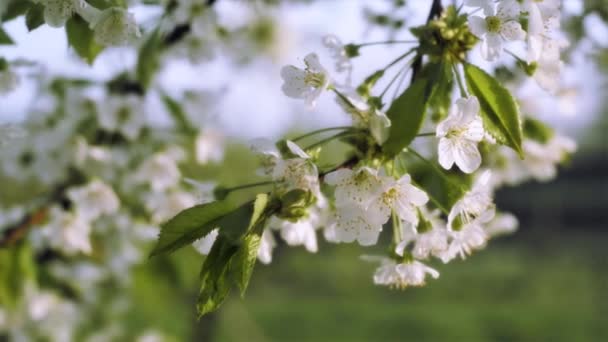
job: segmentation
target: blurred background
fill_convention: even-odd
[[[569,55],[563,81],[571,92],[555,101],[531,85],[519,90],[521,98],[540,98],[539,117],[554,124],[560,132],[574,137],[580,149],[551,183],[531,182],[497,193],[497,207],[515,214],[521,221],[517,233],[491,241],[488,248],[463,261],[434,265],[442,276],[423,287],[398,291],[372,285],[372,277],[376,265],[360,261],[362,250],[359,246],[321,244],[316,255],[299,248],[289,248],[280,242],[270,266],[257,265],[245,299],[233,294],[219,311],[197,321],[194,306],[198,289],[198,270],[203,257],[189,247],[168,257],[150,259],[136,268],[128,294],[136,303],[133,309],[117,317],[99,317],[99,321],[118,320],[129,323],[135,332],[153,326],[177,341],[604,341],[608,340],[608,170],[608,107],[606,79],[608,68],[608,4],[604,1],[563,1],[565,15],[563,28],[577,45]],[[217,178],[221,184],[232,185],[250,178],[241,171],[256,169],[256,160],[243,144],[255,137],[275,138],[311,129],[348,123],[348,117],[327,97],[313,113],[281,94],[279,70],[285,64],[301,65],[304,54],[317,50],[325,60],[320,42],[323,35],[333,33],[346,42],[376,41],[391,38],[378,22],[400,17],[404,26],[423,24],[430,1],[408,1],[408,6],[395,13],[391,1],[288,1],[263,9],[263,17],[273,21],[273,42],[263,55],[238,65],[221,57],[196,67],[176,62],[164,68],[158,82],[169,92],[178,93],[182,88],[225,89],[219,104],[218,125],[228,137],[224,163],[195,168],[188,172],[202,178]],[[73,58],[62,31],[44,27],[28,34],[20,18],[4,26],[17,42],[15,47],[0,47],[0,54],[12,58],[22,57],[45,62],[50,73],[100,78],[134,67],[134,52],[120,49],[105,52],[91,68]],[[0,100],[0,122],[20,122],[32,101],[34,82],[25,81],[18,91]],[[355,60],[353,79],[359,80],[401,52],[398,47],[381,47]],[[247,16],[245,1],[219,0],[217,6],[223,23],[237,23]],[[134,10],[138,22],[144,23],[158,12],[142,5]],[[22,190],[4,182],[0,187],[4,199],[19,195]],[[403,31],[396,31],[400,40],[412,37]],[[162,122],[163,112],[151,115]],[[246,48],[237,52],[248,58]],[[362,252],[374,255],[374,248]]]

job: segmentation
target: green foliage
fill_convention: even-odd
[[[450,209],[466,192],[470,187],[472,180],[472,176],[460,172],[444,170],[438,166],[412,151],[407,151],[411,154],[423,162],[415,164],[408,170],[415,184],[427,193],[432,203],[444,213],[448,213]],[[401,158],[405,158],[402,154]]]
[[[209,203],[198,205],[183,211],[161,226],[161,232],[157,243],[151,254],[153,256],[174,251],[197,240],[206,235],[211,231],[219,226],[220,221],[227,215],[235,212],[235,207],[227,201],[217,201]]]
[[[28,10],[33,4],[30,0],[12,0],[7,6],[5,11],[1,18],[3,22],[9,21],[18,17],[25,14]],[[3,0],[1,1],[7,1]]]
[[[227,215],[237,217],[239,221],[233,223],[240,226],[244,236],[239,240],[232,239],[225,234],[224,228],[231,226],[221,225],[220,233],[203,264],[201,272],[201,287],[197,307],[200,316],[216,310],[223,302],[233,285],[238,287],[242,297],[246,290],[254,268],[261,239],[261,235],[267,218],[271,216],[274,210],[273,206],[269,206],[269,200],[267,194],[259,194],[253,204],[249,203],[236,210],[234,215]],[[243,220],[239,212],[243,208],[251,209],[251,218],[247,227],[242,223],[248,220]]]
[[[145,90],[149,87],[160,65],[160,54],[163,42],[162,36],[160,29],[156,28],[149,36],[140,49],[138,56],[138,60],[136,68],[136,75],[139,82]],[[164,102],[167,102],[166,98]],[[171,107],[167,106],[171,109]]]
[[[523,126],[523,130],[524,136],[531,139],[539,142],[543,144],[547,143],[554,135],[554,131],[548,126],[539,120],[531,118],[525,118]]]
[[[387,113],[387,115],[391,121],[391,125],[389,133],[389,137],[383,145],[383,149],[388,157],[393,157],[399,153],[410,144],[419,132],[425,117],[429,103],[440,101],[439,97],[446,95],[445,93],[441,94],[435,92],[440,84],[442,89],[450,79],[450,64],[446,62],[428,64],[422,71],[420,75],[391,105]]]
[[[167,95],[162,95],[162,99],[164,103],[170,114],[174,120],[179,130],[190,135],[195,135],[198,131],[192,127],[189,122],[183,108],[180,103],[175,100]],[[138,63],[138,77],[140,80],[140,82],[150,82],[149,78],[147,81],[141,78],[139,74],[141,64]],[[147,87],[148,83],[142,83],[143,87]],[[154,74],[155,71],[151,71],[150,76]],[[215,197],[219,199],[224,199],[219,197]]]
[[[33,4],[29,9],[26,14],[26,25],[29,31],[31,32],[45,23],[44,16],[44,6],[40,4]]]
[[[98,55],[102,52],[103,48],[95,42],[94,35],[87,22],[79,16],[73,16],[66,24],[66,32],[69,45],[75,50],[78,55],[88,63],[92,65]]]
[[[0,45],[13,45],[14,43],[14,42],[10,36],[0,27]]]
[[[0,306],[13,307],[18,303],[19,298],[21,298],[28,282],[32,282],[35,278],[35,263],[33,259],[33,254],[29,245],[25,243],[22,243],[7,249],[0,249]]]
[[[522,130],[519,109],[515,101],[509,91],[505,88],[493,77],[478,67],[471,64],[464,64],[464,68],[467,85],[469,92],[478,98],[485,130],[495,138],[498,143],[511,147],[522,156],[523,154],[521,147],[522,139]]]

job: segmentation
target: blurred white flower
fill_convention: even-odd
[[[519,225],[518,219],[514,215],[510,213],[498,213],[485,227],[485,231],[489,237],[493,237],[512,233],[516,231]]]
[[[144,110],[145,106],[143,98],[136,95],[128,95],[126,96],[109,96],[102,102],[98,104],[97,108],[98,120],[101,127],[111,132],[120,132],[128,139],[133,140],[137,138],[141,130],[146,125],[146,115]]]
[[[485,134],[482,121],[479,115],[480,106],[477,98],[472,96],[468,98],[461,98],[457,100],[448,117],[437,125],[436,135],[440,138],[438,148],[438,159],[441,166],[446,169],[450,169],[454,163],[465,173],[472,173],[481,165],[481,155],[478,149],[477,144],[483,139]]]
[[[468,225],[473,223],[478,224],[483,224],[488,222],[495,216],[495,205],[493,201],[492,194],[493,189],[490,185],[492,175],[490,171],[484,171],[475,181],[471,190],[464,194],[464,196],[453,205],[448,216],[448,228],[452,231],[457,231],[461,226]]]
[[[116,7],[110,7],[97,15],[92,24],[95,40],[100,44],[104,46],[117,46],[126,45],[132,43],[142,35],[133,15],[124,9]]]
[[[44,7],[43,13],[45,21],[49,26],[58,28],[62,27],[66,24],[67,20],[71,18],[75,12],[76,12],[88,4],[83,0],[39,0],[33,2],[40,2]]]
[[[206,164],[210,162],[221,162],[224,156],[224,142],[225,138],[223,133],[219,130],[207,128],[200,132],[195,141],[195,149],[196,161],[200,164]]]
[[[489,5],[483,6],[487,17],[483,18],[478,16],[469,16],[469,26],[473,34],[482,39],[481,51],[483,58],[489,61],[495,61],[499,56],[503,49],[503,41],[510,41],[523,40],[526,35],[518,21],[520,13],[520,4],[514,0],[504,0],[498,3],[495,13],[493,6]]]
[[[261,237],[260,246],[259,245],[257,256],[258,260],[264,264],[269,264],[272,260],[272,251],[276,245],[276,241],[273,235],[271,230],[267,228],[264,231]]]
[[[49,211],[49,220],[44,226],[40,228],[39,232],[44,240],[54,249],[70,254],[74,254],[80,252],[87,254],[92,253],[92,247],[89,238],[91,230],[90,223],[82,217],[74,213],[65,211],[57,207],[52,207]]]
[[[314,53],[309,53],[304,59],[307,68],[303,70],[292,65],[284,66],[281,70],[281,76],[284,82],[282,89],[285,95],[292,98],[303,99],[309,108],[314,108],[318,99],[321,95],[331,84],[331,79],[327,71],[320,63],[318,56]]]
[[[120,201],[112,188],[99,180],[95,180],[86,185],[76,188],[72,188],[67,191],[67,195],[75,208],[77,215],[87,220],[92,221],[98,218],[102,215],[115,213],[119,209]]]
[[[337,72],[345,72],[346,74],[345,84],[347,85],[351,83],[351,78],[353,65],[348,55],[344,45],[338,37],[334,35],[325,35],[322,41],[324,46],[330,51],[331,55],[334,60],[335,64],[335,68]]]
[[[416,260],[401,263],[397,263],[395,260],[383,257],[363,256],[362,259],[370,261],[380,261],[381,265],[376,271],[373,277],[374,284],[388,286],[393,288],[402,289],[412,286],[424,286],[427,275],[428,275],[435,279],[439,278],[439,272],[436,270]]]
[[[165,190],[175,186],[181,181],[181,173],[178,166],[176,158],[180,156],[172,155],[168,150],[154,154],[141,164],[135,173],[133,180],[139,184],[149,184],[152,190],[156,192]]]
[[[165,194],[166,193],[152,193],[146,198],[145,205],[152,217],[152,222],[161,224],[171,218],[180,212],[197,204],[197,198],[193,195],[189,193],[181,191],[176,191]]]
[[[488,235],[481,225],[479,225],[479,222],[472,222],[467,224],[457,231],[451,231],[449,232],[451,239],[448,249],[441,253],[439,257],[445,264],[459,256],[464,259],[475,250],[481,249],[485,246],[488,239]]]

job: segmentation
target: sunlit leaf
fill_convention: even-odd
[[[68,20],[66,24],[66,31],[69,45],[76,51],[76,53],[88,63],[92,65],[97,56],[102,52],[103,48],[95,42],[93,31],[90,29],[89,25],[85,20],[78,16],[74,16]]]

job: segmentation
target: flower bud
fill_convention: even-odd
[[[140,37],[141,33],[132,14],[120,8],[113,7],[105,10],[98,15],[93,25],[94,35],[97,42],[102,45],[107,46],[116,46],[125,45]]]

